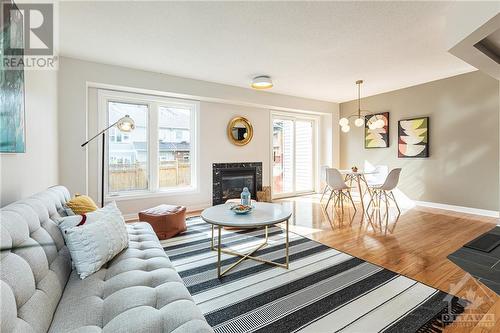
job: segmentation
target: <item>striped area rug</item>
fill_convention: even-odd
[[[290,232],[290,270],[276,267],[250,260],[246,260],[221,279],[217,278],[215,251],[210,251],[210,226],[197,217],[188,220],[188,231],[179,236],[162,242],[164,249],[215,332],[227,333],[232,332],[389,332],[440,332],[443,326],[453,321],[456,315],[463,312],[466,301],[385,269]],[[261,243],[264,237],[263,228],[238,231],[223,231],[223,245],[242,252]],[[269,231],[269,244],[255,254],[269,260],[284,262],[284,233],[280,227],[272,227]],[[223,254],[223,269],[235,262],[238,258]]]

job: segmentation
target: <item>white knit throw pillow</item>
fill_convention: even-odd
[[[71,255],[72,260],[79,275],[82,279],[99,270],[100,268],[128,246],[128,234],[125,222],[119,210],[114,202],[105,207],[94,212],[88,214],[84,224],[72,226],[68,225],[76,222],[71,219],[66,220],[67,224],[61,222],[60,227]]]

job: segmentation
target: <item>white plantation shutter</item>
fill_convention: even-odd
[[[315,167],[315,140],[314,136],[315,126],[315,120],[290,116],[276,116],[273,121],[273,194],[280,196],[293,195],[299,193],[310,192],[314,191]]]
[[[283,123],[283,159],[282,163],[283,167],[283,193],[293,192],[293,129],[293,121],[285,120]]]
[[[311,121],[306,121],[298,120],[296,123],[296,147],[295,151],[296,155],[296,192],[307,191],[313,191],[313,164],[314,166],[313,157],[313,125]]]

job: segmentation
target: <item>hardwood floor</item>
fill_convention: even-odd
[[[388,220],[383,213],[380,220],[377,214],[372,214],[371,220],[361,215],[361,206],[353,217],[353,208],[346,207],[343,216],[341,210],[330,205],[327,212],[319,201],[320,196],[313,195],[279,200],[290,206],[294,213],[291,223],[291,230],[297,233],[327,245],[449,293],[473,301],[463,316],[446,328],[445,332],[500,332],[500,298],[492,291],[446,258],[448,255],[479,235],[491,229],[498,223],[497,219],[422,207],[415,207],[403,212],[398,220],[395,207],[391,207]]]
[[[345,206],[344,216],[339,208],[334,208],[332,203],[327,210],[324,209],[325,199],[320,205],[320,194],[278,200],[290,206],[292,210],[291,231],[416,280],[446,292],[468,299],[472,302],[463,315],[452,324],[446,327],[445,332],[458,332],[487,333],[500,332],[500,297],[459,267],[447,259],[448,255],[461,247],[469,241],[493,228],[499,223],[499,219],[417,206],[403,211],[398,219],[395,206],[390,208],[388,220],[382,212],[381,220],[375,213],[370,218],[362,217],[360,204],[358,199],[356,215],[350,206]],[[200,215],[201,211],[188,213],[188,216]]]

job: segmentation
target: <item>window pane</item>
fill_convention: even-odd
[[[147,139],[148,107],[144,105],[133,104],[117,102],[108,102],[108,124],[114,123],[127,114],[135,121],[135,129],[129,133],[122,132],[116,128],[110,129],[110,139],[108,142],[108,159],[109,163],[108,172],[108,193],[124,191],[144,190],[148,189],[148,143]]]
[[[293,129],[293,120],[288,120],[274,119],[273,122],[273,190],[275,194],[284,194],[293,192],[293,136],[294,138]]]
[[[313,184],[313,124],[311,121],[296,120],[296,136],[295,140],[296,144],[296,171],[295,169],[296,177],[296,191],[313,191]]]
[[[165,188],[182,187],[191,185],[191,124],[191,110],[177,107],[160,106],[159,111],[159,188]]]

